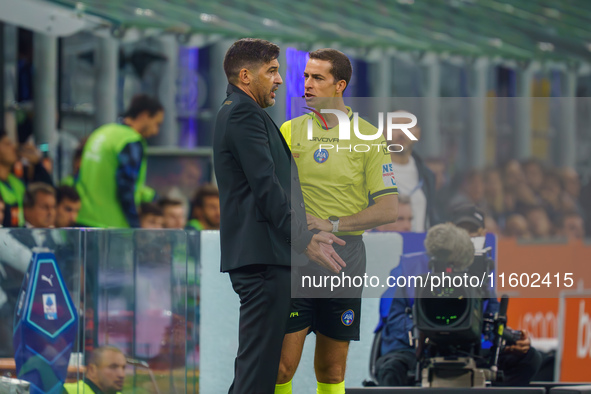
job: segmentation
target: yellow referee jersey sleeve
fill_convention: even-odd
[[[288,122],[284,122],[280,129],[281,132],[287,144],[291,151],[291,121],[286,121]]]

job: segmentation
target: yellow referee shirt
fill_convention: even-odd
[[[334,127],[327,130],[314,114],[307,114],[286,122],[281,126],[281,131],[293,155],[298,168],[301,185],[307,212],[323,220],[331,216],[343,217],[353,215],[368,207],[369,197],[374,199],[389,194],[398,194],[391,161],[384,137],[371,141],[360,140],[353,131],[353,113],[347,106],[351,127],[351,140],[339,141],[339,127]],[[376,135],[377,128],[359,117],[358,126],[361,135]],[[308,119],[313,119],[313,140],[308,139]],[[339,232],[335,235],[361,235],[363,231]]]

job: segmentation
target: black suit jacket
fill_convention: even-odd
[[[220,194],[221,222],[220,226],[221,258],[221,271],[225,272],[245,266],[259,264],[289,266],[292,258],[291,245],[296,255],[302,255],[313,235],[307,228],[305,210],[296,166],[290,151],[277,126],[266,112],[249,96],[236,86],[229,84],[226,98],[217,115],[214,139],[214,167]]]

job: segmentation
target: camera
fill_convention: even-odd
[[[459,271],[450,269],[451,265],[436,260],[431,262],[431,275],[448,276],[448,282],[439,287],[416,287],[413,317],[416,331],[415,335],[418,359],[417,376],[421,381],[423,387],[484,387],[487,381],[495,381],[502,377],[497,368],[499,350],[503,339],[508,346],[521,338],[521,332],[505,328],[507,299],[499,312],[495,314],[485,313],[485,302],[497,302],[489,283],[475,287],[469,285],[464,278],[471,277],[486,278],[494,269],[494,261],[485,254],[477,254],[472,264]],[[503,331],[502,339],[495,334]]]
[[[518,330],[514,330],[509,328],[505,328],[503,332],[502,337],[505,342],[506,346],[515,345],[518,340],[522,339],[523,335],[522,336],[522,331]]]
[[[433,292],[429,287],[419,287],[415,293],[415,300],[413,317],[416,328],[421,334],[429,339],[428,355],[432,357],[441,356],[451,356],[468,352],[472,354],[479,352],[483,320],[483,303],[478,290],[470,287],[457,287],[452,286],[435,288]],[[454,278],[461,277],[460,273],[449,276],[452,284]]]
[[[427,284],[415,287],[415,300],[413,308],[413,319],[415,328],[414,339],[418,361],[417,375],[423,387],[485,387],[487,382],[501,379],[502,375],[497,366],[503,339],[499,334],[504,332],[508,299],[505,295],[499,305],[490,282],[491,274],[494,270],[494,262],[489,256],[484,237],[469,237],[468,233],[450,223],[434,225],[428,232],[424,243],[427,254],[430,258],[429,264],[430,272],[422,276],[422,282]],[[514,340],[518,336],[511,331],[507,331],[507,340]]]

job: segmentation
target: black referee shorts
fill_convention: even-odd
[[[362,288],[344,286],[331,292],[330,285],[312,290],[299,288],[295,294],[304,296],[300,298],[292,298],[290,316],[287,325],[287,333],[294,333],[309,327],[311,332],[319,332],[328,337],[336,340],[355,341],[359,340],[361,310],[361,300]],[[366,270],[366,250],[360,234],[353,236],[340,236],[348,243],[344,246],[334,244],[335,250],[347,265],[338,276],[345,275],[351,277],[358,276],[363,277]],[[320,267],[315,262],[310,262],[305,267],[301,267],[293,280],[297,283],[301,283],[301,276],[315,276],[317,280],[315,283],[320,283],[328,276],[335,275]],[[309,297],[304,297],[310,293],[323,298]],[[329,298],[330,294],[335,297]]]

